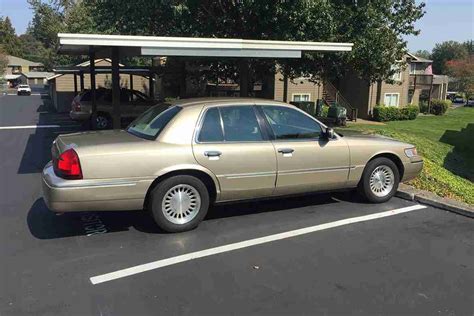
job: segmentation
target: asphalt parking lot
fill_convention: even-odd
[[[53,113],[47,105],[47,99],[42,95],[18,96],[0,96],[0,315],[158,315],[162,314],[221,315],[229,314],[288,315],[474,315],[474,223],[472,219],[430,207],[417,208],[415,203],[395,198],[384,204],[375,205],[362,202],[353,193],[323,194],[294,198],[236,204],[213,207],[205,221],[194,231],[177,234],[162,234],[145,212],[110,212],[55,214],[49,211],[42,200],[40,174],[42,168],[50,158],[50,144],[57,134],[78,131],[81,127],[68,119],[67,115]],[[117,271],[119,277],[99,283],[96,278]]]

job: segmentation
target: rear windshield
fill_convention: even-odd
[[[27,85],[19,85],[19,88],[29,88],[29,86]]]
[[[147,139],[155,139],[164,128],[167,124],[181,109],[180,107],[176,106],[170,106],[169,104],[163,103],[150,108],[142,114],[136,119],[127,127],[127,131],[135,136]]]

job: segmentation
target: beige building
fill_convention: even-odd
[[[383,104],[389,106],[405,106],[409,104],[417,105],[421,102],[431,102],[432,99],[441,99],[445,100],[447,96],[448,80],[448,76],[434,75],[432,72],[432,61],[409,54],[406,57],[407,67],[396,72],[393,76],[394,83],[390,84],[385,82],[377,83],[369,83],[369,81],[359,77],[353,72],[348,73],[334,84],[339,93],[345,98],[352,107],[358,109],[358,117],[365,118],[370,118],[374,107],[378,104]]]
[[[314,83],[305,78],[297,78],[293,80],[288,80],[286,99],[284,95],[285,92],[283,76],[281,73],[277,72],[273,78],[265,83],[255,83],[251,93],[253,96],[258,97],[271,99],[279,101],[294,102],[308,101],[315,102],[322,97],[323,86],[321,82]],[[228,82],[212,83],[208,83],[206,89],[206,96],[235,97],[240,97],[240,89],[238,84],[230,81]],[[263,85],[269,85],[266,87]]]
[[[49,93],[53,105],[58,112],[66,112],[70,111],[71,103],[73,99],[80,91],[91,88],[90,74],[84,72],[89,71],[89,62],[85,62],[75,66],[73,69],[55,70],[55,74],[47,78],[49,86]],[[149,95],[149,78],[141,75],[126,73],[120,73],[120,86],[126,88],[140,91]],[[95,59],[95,66],[97,67],[96,80],[96,88],[111,88],[112,83],[110,70],[111,64],[110,59]],[[126,72],[125,67],[122,63],[120,66],[124,72]]]
[[[52,74],[47,72],[43,72],[44,67],[42,63],[30,61],[25,59],[14,56],[9,55],[7,56],[8,62],[7,67],[5,72],[3,76],[11,87],[21,83],[27,83],[31,85],[38,84],[45,84],[47,80],[45,79]]]

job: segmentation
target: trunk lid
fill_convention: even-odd
[[[59,135],[52,144],[52,156],[54,160],[62,153],[68,149],[73,148],[77,153],[85,152],[89,149],[95,149],[115,146],[118,148],[128,148],[133,147],[133,144],[142,143],[147,140],[145,140],[135,136],[123,130],[109,130],[105,131],[91,131]]]

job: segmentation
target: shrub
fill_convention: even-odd
[[[431,102],[431,106],[429,107],[427,101],[423,101],[419,103],[420,112],[426,114],[443,115],[451,105],[453,103],[449,100],[443,100],[433,99]]]
[[[429,107],[428,106],[428,102],[426,101],[420,101],[419,106],[420,113],[427,114],[428,114]]]
[[[412,120],[416,119],[420,111],[419,112],[419,107],[415,105],[408,105],[404,107],[401,107],[400,110],[400,116],[399,120]]]
[[[430,110],[431,114],[438,115],[444,115],[449,107],[451,106],[451,101],[449,100],[440,100],[436,99],[431,101],[431,105]]]
[[[419,110],[418,106],[408,105],[404,107],[399,107],[379,105],[374,108],[373,115],[374,120],[382,122],[388,121],[403,120],[412,120],[416,119],[417,115],[419,114]]]
[[[399,111],[398,107],[380,105],[374,108],[373,115],[374,119],[381,122],[397,120],[399,112]]]
[[[328,115],[329,106],[324,106],[326,105],[322,106],[321,115],[323,117],[327,117]]]

